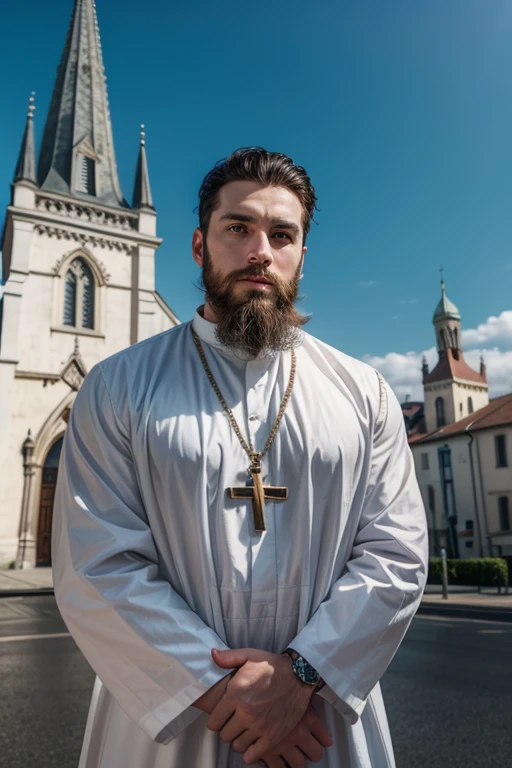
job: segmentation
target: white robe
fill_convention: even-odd
[[[291,646],[317,669],[327,684],[312,700],[334,740],[319,765],[328,768],[392,768],[394,761],[384,706],[378,683],[398,647],[421,599],[425,578],[427,551],[426,522],[400,408],[394,395],[373,369],[306,334],[297,349],[297,373],[293,393],[274,443],[263,461],[264,482],[289,488],[288,501],[265,504],[266,533],[253,534],[252,502],[229,499],[226,488],[246,485],[248,461],[206,377],[187,323],[136,345],[98,364],[87,376],[73,406],[63,448],[54,513],[53,555],[56,600],[68,628],[97,676],[79,768],[241,768],[243,759],[206,728],[206,716],[190,705],[227,673],[213,664],[211,649],[252,647],[278,653]],[[192,324],[200,336],[214,375],[241,428],[261,451],[276,416],[290,373],[291,352],[245,361],[218,344],[213,326],[197,314]]]

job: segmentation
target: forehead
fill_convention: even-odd
[[[258,218],[280,218],[292,220],[300,226],[302,221],[302,206],[297,196],[286,187],[278,186],[267,186],[255,181],[233,181],[225,185],[220,189],[218,197],[218,204],[211,218],[220,216],[229,211],[250,214]]]

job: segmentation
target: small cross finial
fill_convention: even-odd
[[[145,125],[143,124],[141,124],[140,136],[140,140],[141,146],[145,146],[145,135],[146,137],[145,130]]]
[[[444,269],[443,265],[440,265],[440,267],[439,271],[441,275],[441,282],[444,287]]]
[[[30,98],[29,97],[28,118],[32,119],[36,108],[35,105],[35,92],[32,92]]]

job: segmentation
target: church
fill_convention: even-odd
[[[446,548],[450,558],[496,556],[504,557],[512,568],[512,531],[510,517],[512,501],[512,393],[489,400],[486,368],[482,359],[478,370],[473,369],[465,362],[461,340],[461,316],[455,304],[449,300],[442,281],[440,299],[433,316],[438,356],[438,361],[432,372],[424,359],[423,370],[424,403],[406,403],[402,406],[409,434],[409,441],[415,461],[416,472],[427,514],[430,554],[439,556],[441,548]]]
[[[2,467],[2,493],[0,499],[0,567],[50,566],[52,513],[61,447],[71,407],[86,373],[99,361],[132,344],[175,326],[180,321],[155,289],[155,253],[162,241],[157,236],[157,217],[152,199],[143,129],[141,133],[131,205],[125,200],[119,184],[96,8],[93,0],[75,0],[37,162],[34,138],[34,102],[31,98],[2,235],[4,293],[0,305],[0,463]]]

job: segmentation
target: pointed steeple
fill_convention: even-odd
[[[144,125],[141,125],[140,142],[140,148],[136,172],[133,196],[133,208],[139,209],[154,210],[150,185],[145,145],[145,136]]]
[[[14,183],[22,181],[36,185],[36,169],[34,139],[33,114],[35,110],[34,98],[36,94],[32,93],[29,100],[28,115],[20,152],[14,175]]]
[[[38,181],[41,188],[76,197],[96,198],[100,203],[117,206],[126,206],[120,188],[114,151],[111,123],[99,31],[94,0],[75,0],[72,16],[48,114],[39,160]]]

